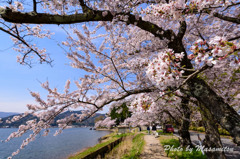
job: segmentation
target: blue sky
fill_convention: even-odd
[[[65,52],[58,46],[56,40],[60,42],[66,37],[66,33],[62,29],[56,25],[52,25],[47,27],[55,31],[55,34],[51,40],[47,39],[35,41],[40,47],[45,47],[53,60],[53,68],[49,65],[45,64],[34,64],[32,68],[30,68],[27,66],[23,66],[16,62],[16,56],[19,54],[12,49],[13,44],[11,40],[7,34],[3,32],[0,32],[1,41],[0,44],[0,107],[0,111],[9,112],[22,112],[27,111],[26,104],[31,103],[35,103],[29,92],[29,90],[36,92],[38,92],[42,95],[47,95],[47,93],[40,85],[39,81],[42,82],[49,81],[51,87],[56,87],[60,90],[63,90],[66,80],[70,79],[72,81],[76,80],[85,73],[77,69],[72,68],[69,64],[70,61],[66,58]],[[103,112],[107,112],[106,108]]]

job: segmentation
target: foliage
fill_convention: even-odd
[[[205,132],[205,128],[203,127],[196,127],[192,126],[188,128],[190,129],[188,130],[192,130],[201,132]],[[222,135],[230,135],[230,133],[226,130],[222,128],[218,128],[219,134]]]
[[[113,107],[109,115],[113,121],[113,119],[116,119],[116,125],[118,125],[123,122],[124,122],[125,119],[131,116],[131,112],[130,112],[126,103],[125,103],[121,104],[121,105],[117,107]]]
[[[190,125],[189,130],[192,130],[197,131],[197,127],[193,126],[191,126]]]
[[[219,134],[222,135],[230,135],[230,133],[226,130],[222,128],[218,128]]]
[[[173,133],[164,133],[163,130],[157,130],[156,133],[157,131],[159,135],[164,135],[173,136]]]
[[[205,128],[203,127],[199,127],[198,126],[197,131],[204,132],[205,132]]]

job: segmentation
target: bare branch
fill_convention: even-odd
[[[37,12],[37,4],[36,0],[33,0],[33,10],[36,14]]]

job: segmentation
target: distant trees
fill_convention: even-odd
[[[104,120],[105,118],[105,116],[101,115],[97,117],[96,117],[94,121],[95,124],[100,121]]]
[[[124,122],[124,120],[130,117],[131,117],[131,112],[130,112],[128,107],[126,103],[123,103],[123,104],[117,107],[113,107],[111,111],[110,112],[109,116],[110,116],[112,120],[116,119],[115,123],[117,124],[115,125],[119,125],[119,124]]]

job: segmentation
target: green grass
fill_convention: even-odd
[[[129,136],[135,134],[133,133],[125,133],[123,134],[119,134],[113,135],[113,137],[117,137],[117,138]]]
[[[169,145],[170,147],[177,148],[175,149],[176,151],[166,150],[165,152],[167,153],[168,157],[176,159],[207,159],[207,157],[200,152],[202,151],[196,151],[195,147],[194,149],[193,147],[192,152],[190,151],[186,151],[186,150],[184,147],[182,150],[178,149],[181,146],[180,145],[179,141],[176,139],[168,139],[161,141],[161,143],[164,147],[164,145]],[[176,150],[180,150],[178,151]]]
[[[144,140],[144,134],[140,133],[142,134],[138,134],[133,138],[132,143],[132,147],[128,154],[125,155],[121,158],[124,159],[138,159],[140,154],[141,154],[142,151],[145,143]]]
[[[173,133],[163,133],[163,130],[157,130],[158,134],[161,135],[173,135]]]
[[[155,130],[159,133],[163,133],[163,130]]]

